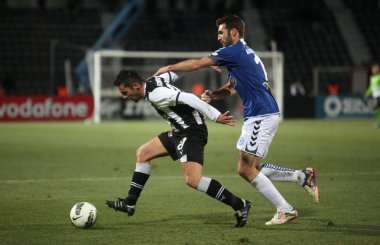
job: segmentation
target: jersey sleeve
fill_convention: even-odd
[[[178,97],[177,100],[179,104],[186,104],[197,110],[206,116],[210,119],[214,121],[216,121],[218,117],[221,113],[215,108],[207,103],[203,101],[193,94],[184,92],[180,92]]]
[[[158,87],[149,93],[149,95],[148,100],[153,104],[157,106],[158,107],[162,107],[175,106],[177,103],[177,99],[179,95],[180,91],[172,89],[173,88],[163,87]]]
[[[225,47],[215,51],[210,54],[209,57],[210,58],[214,61],[215,65],[220,66],[224,66],[227,64],[235,63],[235,59],[232,50],[230,50],[234,47],[228,46],[230,47]]]
[[[173,83],[179,79],[179,77],[176,73],[169,71],[171,72],[167,72],[162,74],[157,77],[160,77],[162,78],[166,81],[164,82]]]

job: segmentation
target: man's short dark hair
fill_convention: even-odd
[[[121,70],[117,76],[113,83],[114,86],[118,86],[122,84],[127,87],[130,87],[130,89],[133,85],[133,83],[137,83],[141,84],[144,80],[141,77],[136,71],[132,70]]]
[[[245,22],[239,16],[235,15],[230,15],[228,16],[222,17],[216,20],[216,24],[217,28],[219,25],[225,24],[228,31],[229,31],[233,28],[236,28],[239,33],[240,37],[242,38],[244,37],[245,27]]]

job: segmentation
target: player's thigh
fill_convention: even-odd
[[[267,155],[269,148],[278,126],[280,120],[279,115],[271,115],[263,117],[252,117],[245,121],[242,129],[242,133],[237,143],[237,147],[240,151],[263,158]]]
[[[150,140],[139,147],[136,153],[137,162],[146,162],[158,157],[167,156],[168,152],[160,140],[159,137],[155,137]]]
[[[204,149],[207,142],[207,139],[203,137],[200,137],[192,135],[187,135],[186,137],[178,138],[176,140],[176,151],[179,159],[181,163],[191,162],[195,162],[201,165],[203,165],[204,161]]]
[[[173,136],[173,134],[171,131],[167,131],[160,134],[158,137],[161,142],[163,146],[166,150],[168,154],[172,159],[174,161],[178,160],[179,158],[177,154],[176,147],[176,141]]]

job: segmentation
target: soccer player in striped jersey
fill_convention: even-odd
[[[308,191],[317,204],[319,200],[319,189],[316,183],[316,171],[312,168],[297,170],[279,167],[271,164],[260,164],[261,160],[266,157],[269,147],[277,129],[280,119],[280,112],[269,86],[267,74],[261,60],[253,50],[248,46],[244,40],[245,23],[241,18],[235,15],[219,18],[216,22],[218,29],[218,39],[223,47],[204,58],[187,60],[160,68],[154,75],[157,75],[171,71],[193,71],[205,67],[209,67],[220,72],[219,66],[225,66],[228,71],[228,81],[224,86],[213,92],[207,90],[201,95],[202,100],[209,102],[238,94],[242,100],[244,108],[244,123],[241,135],[236,145],[239,151],[238,168],[238,174],[251,184],[268,200],[276,207],[277,211],[274,217],[265,225],[272,225],[283,224],[297,218],[298,214],[294,207],[287,202],[277,190],[270,180],[297,182]]]
[[[179,77],[172,72],[149,78],[146,80],[142,79],[137,72],[130,70],[122,70],[117,76],[114,82],[114,86],[118,88],[122,96],[126,100],[131,100],[137,103],[141,98],[149,101],[159,114],[170,123],[172,129],[155,137],[139,147],[136,153],[136,167],[133,174],[128,195],[125,199],[121,199],[114,201],[106,201],[106,205],[118,211],[124,212],[131,216],[134,214],[137,201],[151,173],[151,160],[159,157],[170,156],[174,160],[180,160],[186,184],[191,187],[205,193],[213,198],[230,206],[235,210],[236,223],[235,227],[242,227],[246,225],[251,203],[234,195],[215,179],[203,176],[202,173],[204,158],[204,148],[207,143],[208,137],[208,133],[205,121],[205,116],[218,123],[224,124],[232,126],[235,121],[232,116],[228,115],[229,112],[221,113],[216,109],[191,93],[187,93],[170,84]]]

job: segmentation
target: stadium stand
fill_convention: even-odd
[[[56,93],[55,88],[60,85],[64,84],[64,74],[63,63],[66,58],[70,59],[73,66],[76,65],[85,54],[85,48],[92,45],[101,32],[99,9],[82,9],[75,13],[70,12],[65,9],[49,9],[44,11],[40,9],[30,8],[2,8],[0,11],[0,28],[1,32],[0,39],[0,51],[1,55],[0,64],[0,74],[11,74],[16,84],[15,94],[33,94],[35,95]],[[55,71],[54,81],[50,81],[49,70],[49,65],[50,45],[53,40],[56,40]]]
[[[317,0],[311,2],[302,0],[284,1],[269,0],[264,3],[255,0],[256,6],[261,14],[262,20],[265,28],[272,39],[276,40],[279,50],[284,52],[285,56],[285,87],[289,86],[291,82],[298,79],[302,81],[305,87],[306,91],[312,91],[312,71],[314,66],[339,66],[352,65],[352,61],[348,54],[344,41],[329,9],[324,5],[323,1]]]
[[[209,51],[214,49],[219,46],[215,37],[216,34],[215,25],[205,25],[204,23],[215,23],[215,16],[211,14],[207,14],[200,16],[196,10],[184,12],[174,12],[166,11],[155,12],[153,15],[150,11],[144,11],[142,14],[140,19],[127,35],[125,40],[124,47],[127,50],[164,51]]]
[[[145,8],[136,23],[128,32],[121,47],[127,50],[174,51],[211,51],[220,46],[216,39],[215,19],[225,14],[238,13],[244,15],[242,9],[251,6],[257,10],[269,41],[276,40],[278,49],[285,55],[285,87],[295,80],[301,80],[307,92],[312,91],[312,69],[317,66],[349,66],[354,65],[330,8],[321,0],[306,1],[302,0],[285,1],[281,0],[252,1],[253,5],[244,4],[245,1],[228,1],[224,0],[202,1],[165,1],[145,0]],[[15,94],[54,94],[56,87],[65,83],[63,64],[65,58],[69,58],[73,69],[84,56],[86,47],[92,47],[103,31],[104,9],[83,6],[73,12],[65,8],[9,8],[2,3],[0,10],[0,78],[11,75],[16,84]],[[352,11],[375,59],[380,57],[379,9],[376,0],[361,1],[357,0],[342,0]],[[55,57],[55,72],[51,73],[49,66],[50,51],[52,40],[56,40]],[[116,16],[118,8],[112,7]],[[343,78],[339,78],[333,79],[337,82]],[[162,2],[168,3],[164,8]]]
[[[362,33],[363,34],[372,53],[375,60],[378,60],[380,57],[380,24],[379,26],[380,20],[380,2],[376,0],[367,0],[363,5],[363,1],[355,0],[345,0],[346,5],[350,8],[353,13]]]

